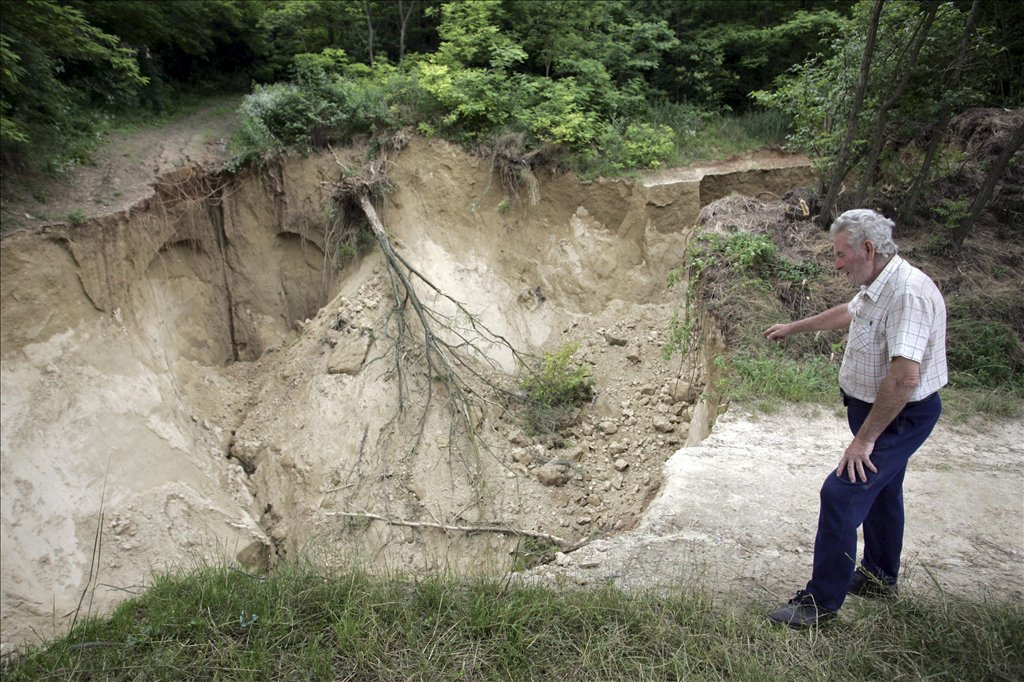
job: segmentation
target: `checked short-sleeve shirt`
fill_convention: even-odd
[[[908,400],[912,402],[923,399],[941,388],[948,380],[946,357],[946,308],[941,292],[927,275],[895,255],[869,286],[863,287],[848,305],[852,317],[846,348],[840,372],[840,385],[846,394],[863,401],[874,403],[883,379],[888,375],[892,357],[902,357],[920,364],[920,383]]]

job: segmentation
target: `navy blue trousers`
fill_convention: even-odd
[[[876,474],[866,470],[868,481],[851,483],[846,475],[838,476],[832,470],[821,488],[818,528],[815,541],[812,577],[806,588],[819,608],[838,611],[844,601],[856,566],[857,528],[864,525],[864,555],[861,563],[867,571],[885,581],[895,583],[899,571],[904,529],[904,510],[902,486],[909,458],[928,438],[941,413],[941,401],[937,393],[930,398],[907,405],[877,439],[871,459],[877,470]],[[848,423],[855,436],[871,409],[871,404],[846,397]]]

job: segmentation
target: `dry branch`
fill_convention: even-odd
[[[492,533],[524,537],[530,537],[550,542],[556,545],[564,552],[569,552],[579,548],[587,541],[570,541],[560,537],[543,532],[497,526],[451,525],[432,522],[412,521],[390,518],[381,515],[365,512],[330,512],[326,515],[378,520],[394,526],[403,526],[417,528],[431,528],[446,531],[469,533]]]

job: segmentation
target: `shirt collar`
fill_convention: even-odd
[[[862,286],[859,293],[873,301],[877,302],[888,281],[903,262],[903,258],[898,255],[894,255],[871,284],[867,286]]]

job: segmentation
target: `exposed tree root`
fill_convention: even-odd
[[[504,409],[513,395],[513,388],[493,357],[496,350],[510,355],[523,366],[527,366],[522,356],[507,339],[489,329],[461,303],[444,292],[396,250],[374,206],[374,199],[392,188],[386,173],[389,164],[385,150],[356,174],[344,170],[341,178],[333,184],[332,201],[338,215],[362,229],[368,229],[383,254],[391,290],[392,309],[384,324],[393,347],[387,353],[394,360],[389,374],[397,378],[398,405],[395,413],[381,431],[381,439],[394,435],[399,420],[411,402],[410,387],[414,378],[423,391],[416,396],[421,410],[410,453],[416,453],[421,446],[434,399],[442,395],[450,418],[448,444],[449,459],[459,458],[467,473],[479,508],[486,503],[486,484],[479,456],[489,448],[477,432],[489,407]],[[378,449],[382,457],[395,449],[379,441]],[[496,457],[502,467],[508,466]]]
[[[586,544],[588,540],[572,541],[547,533],[499,526],[451,525],[432,522],[410,521],[385,517],[380,515],[363,512],[329,512],[328,516],[337,516],[377,520],[381,521],[393,526],[403,526],[417,528],[429,528],[442,530],[446,532],[479,533],[491,533],[534,538],[550,542],[556,545],[564,552],[571,552]]]
[[[498,174],[503,192],[514,204],[522,201],[521,190],[525,191],[529,205],[534,206],[540,202],[539,183],[533,172],[533,167],[555,154],[556,148],[552,145],[546,144],[526,152],[526,143],[523,134],[513,134],[500,137],[491,148],[491,164]]]

